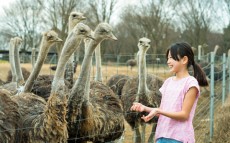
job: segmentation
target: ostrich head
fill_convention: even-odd
[[[79,38],[87,38],[94,39],[92,36],[91,29],[86,25],[82,23],[77,24],[74,28],[73,31],[74,35],[75,33],[78,37]]]
[[[147,38],[143,37],[144,38],[140,38],[138,44],[139,51],[145,51],[146,52],[150,47],[151,40]]]
[[[16,37],[15,36],[14,41],[15,46],[20,46],[21,42],[22,44],[22,39],[20,37]]]
[[[83,20],[84,20],[87,18],[83,16],[83,13],[77,12],[71,12],[69,16],[69,30],[70,32],[72,28],[73,30],[73,27]]]
[[[57,33],[52,30],[49,31],[44,33],[43,36],[43,40],[41,41],[45,42],[43,44],[48,46],[49,47],[53,45],[54,43],[58,42],[62,42],[62,39],[59,38]]]
[[[97,27],[94,32],[94,38],[98,40],[99,41],[103,41],[101,40],[108,39],[117,40],[117,38],[113,35],[112,30],[112,28],[109,24],[105,23],[100,23]]]

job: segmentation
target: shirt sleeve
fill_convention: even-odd
[[[199,97],[200,93],[200,88],[197,80],[193,77],[189,78],[189,79],[186,84],[185,87],[185,94],[188,92],[191,87],[193,87],[197,88],[198,92],[197,97]]]

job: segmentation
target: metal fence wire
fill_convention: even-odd
[[[208,53],[207,55],[203,55],[199,61],[196,56],[196,61],[204,70],[209,81],[209,86],[207,87],[201,88],[201,95],[198,101],[196,112],[194,118],[193,124],[194,126],[196,143],[230,143],[230,100],[229,96],[230,90],[230,77],[229,79],[230,71],[229,64],[230,58],[224,54],[221,56],[215,56],[214,53]],[[127,63],[128,60],[137,58],[133,55],[102,55],[101,59],[102,61],[103,83],[106,83],[113,75],[118,74],[123,74],[131,77],[135,77],[138,75],[138,71],[137,64],[132,66]],[[165,79],[172,75],[168,73],[165,55],[161,54],[156,55],[147,55],[146,58],[147,74],[153,74],[163,79]],[[58,61],[57,55],[49,55],[46,60],[42,69],[41,73],[45,74],[54,75],[54,71],[52,71],[51,67],[56,65]],[[123,132],[123,136],[120,138],[119,142],[129,143],[133,143],[133,129],[125,122],[125,128]],[[0,61],[0,79],[6,79],[5,77],[8,70],[10,70],[10,65],[8,61],[7,55],[2,55]],[[30,55],[20,55],[27,57],[22,58],[21,62],[23,67],[29,67],[28,70],[32,71],[31,59]],[[90,78],[93,80],[95,79],[96,69],[95,58],[94,56],[92,65]],[[150,134],[152,125],[146,125],[146,142]],[[76,80],[81,69],[81,60],[80,61],[77,66],[77,71],[74,76]],[[7,131],[11,130],[13,129],[0,128],[0,135]],[[14,130],[27,130],[31,128],[29,127],[27,128],[18,128]],[[97,118],[104,118],[99,116],[98,114]],[[78,138],[72,138],[73,141]],[[81,138],[88,138],[86,137],[78,137]],[[91,120],[89,119],[83,119],[86,120]],[[0,119],[0,124],[2,122]],[[83,57],[79,58],[83,59]],[[94,135],[90,135],[91,137]]]

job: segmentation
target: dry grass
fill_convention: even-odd
[[[131,71],[128,67],[124,66],[119,66],[119,68],[115,66],[112,65],[108,66],[102,66],[103,79],[105,83],[112,75],[118,74],[122,74],[130,76],[136,76],[138,72],[137,71],[137,67],[134,67]],[[9,63],[0,63],[0,79],[3,79],[1,80],[6,81],[7,75],[10,68],[10,67]],[[133,133],[129,125],[126,122],[125,127],[125,137],[124,142],[127,143],[132,143],[132,139]],[[151,68],[149,68],[147,69],[148,73],[158,73],[157,75],[163,78],[164,79],[168,77],[169,75],[170,74],[166,74],[166,72],[164,68],[155,69]],[[46,74],[53,75],[54,73],[54,71],[50,70],[50,68],[49,67],[53,65],[48,64],[44,64],[42,67],[40,74]],[[21,64],[21,66],[25,68],[29,71],[31,72],[32,68],[32,65],[30,64]],[[147,128],[146,134],[147,132],[146,138],[146,142],[151,131],[151,126],[149,125],[147,125],[146,130]],[[76,80],[78,76],[80,71],[81,66],[80,64],[77,68],[77,72],[75,73],[74,77]],[[93,66],[91,75],[91,79],[94,79],[94,77],[96,70],[95,66]]]
[[[112,64],[111,65],[107,65],[102,67],[103,77],[104,82],[105,82],[113,75],[118,74],[122,74],[130,76],[136,76],[138,72],[137,71],[137,67],[134,67],[131,72],[131,70],[125,66],[120,66],[118,67]],[[162,78],[162,79],[166,79],[168,77],[172,75],[166,72],[168,70],[163,67],[158,68],[154,68],[150,66],[147,70],[148,73],[153,73]],[[201,142],[204,141],[205,135],[206,132],[207,134],[209,129],[208,124],[203,124],[202,122],[196,130],[195,129],[196,135],[196,137],[202,134],[202,136],[200,140],[197,142]],[[1,78],[4,82],[6,80],[8,71],[10,68],[10,66],[8,62],[6,63],[0,63],[0,80]],[[128,124],[125,124],[125,138],[124,142],[127,143],[132,143],[133,133],[131,129]],[[50,64],[44,64],[40,73],[42,76],[42,74],[46,74],[53,75],[54,73],[54,71],[50,70]],[[202,101],[207,99],[209,97],[209,93],[207,92],[203,92],[207,95],[201,97],[199,100],[198,104],[202,104]],[[31,64],[21,64],[21,66],[25,68],[29,71],[33,70]],[[147,139],[151,130],[151,126],[149,125],[147,125],[147,130],[146,132],[148,135],[146,135],[146,142],[147,140]],[[95,66],[93,66],[91,75],[91,79],[94,79],[94,77],[96,70]],[[80,71],[80,64],[77,68],[77,72],[75,73],[74,77],[76,80]],[[199,107],[202,108],[202,107],[203,106]]]

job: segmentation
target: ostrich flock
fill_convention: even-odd
[[[101,64],[101,56],[100,49],[105,47],[101,47],[101,42],[105,40],[119,40],[114,36],[112,27],[106,23],[101,23],[92,31],[89,26],[81,22],[87,18],[81,12],[71,12],[69,16],[68,27],[68,35],[65,41],[59,38],[57,33],[52,30],[43,33],[38,55],[34,66],[31,73],[20,66],[19,48],[23,41],[20,37],[11,38],[9,45],[9,60],[11,69],[8,73],[7,82],[0,80],[0,142],[7,143],[82,143],[90,142],[97,143],[111,142],[109,143],[117,142],[121,143],[125,132],[125,121],[129,124],[133,131],[133,143],[145,143],[145,136],[146,124],[151,124],[153,127],[147,142],[154,143],[154,134],[157,121],[156,117],[146,123],[139,117],[148,114],[144,112],[141,113],[129,110],[134,102],[139,102],[151,107],[159,107],[161,99],[161,95],[159,89],[163,83],[163,79],[151,74],[147,74],[146,63],[146,53],[150,47],[151,40],[145,37],[139,39],[137,43],[138,51],[137,58],[127,61],[127,65],[131,67],[138,65],[138,73],[135,77],[119,74],[114,75],[105,83],[103,83]],[[53,75],[43,75],[39,74],[50,48],[55,44],[55,43],[64,42],[57,64],[53,69],[56,73]],[[73,77],[77,65],[74,62],[74,52],[79,51],[81,42],[83,42],[85,52],[78,78],[75,81]],[[96,75],[94,80],[90,79],[93,53],[96,57]]]
[[[81,22],[87,18],[81,12],[71,12],[69,16],[68,27],[68,35],[65,41],[59,38],[57,33],[52,30],[43,33],[38,55],[37,59],[31,73],[20,66],[19,48],[23,41],[20,37],[11,38],[9,42],[9,60],[11,69],[8,73],[7,82],[0,80],[0,141],[4,143],[84,143],[89,142],[98,143],[111,142],[123,142],[123,138],[125,130],[125,121],[133,129],[133,143],[145,143],[145,136],[146,124],[151,124],[152,128],[148,141],[150,143],[154,143],[154,134],[157,121],[157,117],[145,123],[140,117],[148,113],[142,112],[142,113],[130,111],[133,102],[139,102],[150,107],[159,107],[161,99],[161,95],[158,89],[163,85],[163,80],[155,75],[147,73],[146,64],[146,53],[150,47],[151,40],[145,37],[139,39],[137,43],[138,51],[136,58],[128,60],[126,65],[132,67],[137,65],[138,69],[138,75],[131,77],[126,75],[118,74],[114,75],[104,84],[103,80],[101,66],[101,42],[105,40],[119,40],[114,36],[112,27],[106,23],[99,23],[93,32],[89,26]],[[56,71],[54,75],[43,75],[39,74],[50,48],[51,48],[55,43],[64,42],[61,53],[56,66],[51,68]],[[77,64],[74,61],[74,52],[78,52],[82,41],[84,44],[85,52],[78,78],[74,80],[73,76],[76,71]],[[91,80],[90,76],[93,56],[94,52],[96,63],[96,75],[94,80]]]

